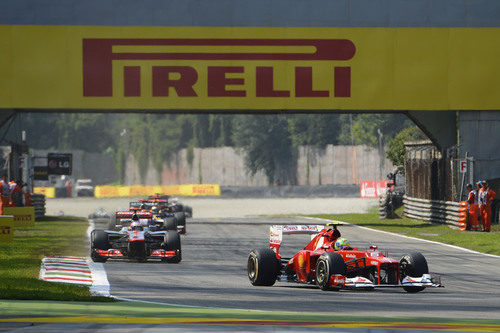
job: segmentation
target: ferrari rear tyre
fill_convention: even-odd
[[[255,286],[272,286],[276,282],[280,268],[280,263],[275,254],[270,248],[263,248],[259,249],[255,249],[251,251],[248,258],[247,265],[248,276],[251,283]]]
[[[420,277],[425,274],[429,273],[427,262],[425,258],[421,253],[417,252],[410,252],[410,253],[403,255],[401,259],[399,264],[400,270],[400,278],[401,282],[406,276],[415,277]],[[425,289],[425,287],[404,286],[403,289],[410,293],[415,293],[421,291]]]
[[[323,290],[340,290],[337,288],[331,287],[329,282],[332,275],[336,274],[346,276],[346,266],[344,261],[341,255],[337,253],[331,252],[324,253],[318,258],[316,266],[316,282],[319,287]]]
[[[163,261],[171,263],[178,263],[182,260],[181,243],[179,234],[175,231],[168,231],[164,238],[165,250],[170,251],[174,251],[178,250],[178,254],[174,257],[170,258],[166,258]]]

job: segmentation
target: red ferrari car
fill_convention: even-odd
[[[440,278],[430,276],[425,256],[418,252],[411,252],[402,256],[401,260],[395,260],[388,257],[386,253],[377,250],[377,246],[372,246],[367,250],[361,250],[352,246],[342,237],[337,227],[340,223],[331,223],[326,227],[319,225],[275,225],[270,227],[270,247],[251,250],[247,264],[248,276],[252,284],[256,286],[271,286],[277,281],[282,281],[315,284],[323,290],[338,290],[344,288],[355,288],[370,289],[382,287],[400,287],[408,292],[412,293],[421,291],[428,287],[441,287]],[[284,234],[312,234],[312,238],[305,248],[290,258],[283,258],[279,252]]]

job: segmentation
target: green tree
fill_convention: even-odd
[[[288,117],[288,124],[292,142],[295,147],[301,145],[311,145],[324,147],[328,144],[337,144],[337,137],[341,127],[339,115],[333,114],[311,114],[305,115],[293,115]]]
[[[379,138],[378,129],[382,134],[383,143],[385,144],[404,128],[411,126],[412,122],[404,115],[398,114],[360,114],[356,115],[352,115],[352,137],[355,145],[367,145],[375,148],[379,142]],[[340,144],[349,145],[351,144],[351,129],[349,115],[347,114],[341,116],[341,128],[338,139]]]
[[[237,147],[241,148],[245,153],[245,164],[252,175],[254,175],[260,170],[264,171],[271,186],[277,182],[281,184],[296,184],[295,168],[296,162],[296,154],[294,154],[286,117],[282,115],[246,115],[244,116],[235,116],[233,126],[233,139]]]
[[[387,158],[396,166],[400,166],[404,164],[406,153],[404,143],[410,141],[414,141],[427,139],[426,135],[416,126],[415,126],[404,129],[399,133],[391,140],[389,142],[389,148],[386,154]]]

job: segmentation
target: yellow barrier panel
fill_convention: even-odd
[[[131,196],[130,193],[130,186],[122,186],[118,187],[118,196],[122,197],[126,197]]]
[[[167,186],[162,186],[162,191],[159,193],[166,195],[179,195],[180,193],[180,189],[181,185],[169,185]]]
[[[34,207],[3,207],[3,214],[8,215],[12,215],[14,224],[13,225],[15,228],[20,227],[30,227],[34,226],[35,220]]]
[[[216,184],[189,184],[185,185],[177,185],[155,186],[134,185],[130,186],[95,186],[95,197],[99,198],[104,197],[119,197],[142,196],[147,196],[159,194],[160,195],[169,195],[173,196],[177,195],[182,196],[205,196],[203,195],[218,196],[221,194],[220,186]]]
[[[219,185],[209,184],[191,184],[187,185],[181,185],[180,187],[180,191],[179,195],[186,196],[197,196],[212,195],[216,195],[216,196],[220,195],[220,187]]]
[[[11,242],[13,241],[14,233],[14,216],[0,215],[0,242]]]
[[[114,197],[119,196],[118,189],[118,187],[114,186],[96,186],[94,190],[94,196],[98,198],[103,197]]]
[[[34,187],[34,189],[33,193],[42,194],[46,196],[46,198],[55,198],[55,188],[53,187]]]

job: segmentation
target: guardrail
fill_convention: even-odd
[[[459,215],[460,203],[447,201],[430,200],[415,198],[404,196],[403,201],[404,207],[404,211],[403,215],[410,218],[427,221],[434,223],[449,224],[459,227]]]
[[[45,216],[46,209],[45,202],[45,195],[41,194],[33,193],[31,196],[31,201],[35,211],[35,219]]]

